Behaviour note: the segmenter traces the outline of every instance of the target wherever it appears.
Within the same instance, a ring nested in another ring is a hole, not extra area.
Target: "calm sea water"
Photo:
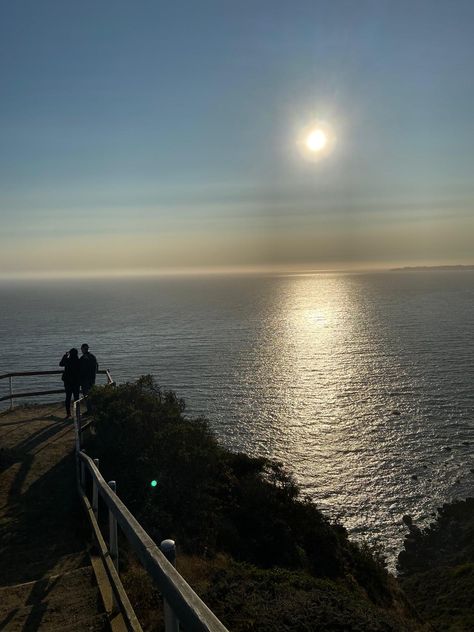
[[[0,372],[56,368],[64,350],[85,342],[119,382],[150,372],[162,386],[173,389],[186,399],[189,414],[205,414],[222,442],[231,449],[277,458],[293,473],[303,489],[330,517],[339,519],[355,537],[380,543],[392,564],[406,532],[399,521],[406,512],[425,525],[440,504],[474,494],[474,271],[365,273],[308,275],[27,282],[0,282]],[[30,389],[33,383],[17,380],[16,387]],[[62,384],[54,377],[47,385]],[[4,380],[0,387],[5,395],[7,386]]]

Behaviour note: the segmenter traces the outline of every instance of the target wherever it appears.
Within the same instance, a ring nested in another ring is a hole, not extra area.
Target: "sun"
[[[296,142],[300,158],[307,162],[318,163],[331,155],[335,149],[336,143],[335,129],[332,123],[326,121],[320,118],[314,119],[305,126],[300,128],[297,135]]]
[[[305,144],[308,150],[315,153],[322,151],[326,147],[328,142],[328,138],[325,132],[321,128],[316,128],[311,131],[306,137]]]

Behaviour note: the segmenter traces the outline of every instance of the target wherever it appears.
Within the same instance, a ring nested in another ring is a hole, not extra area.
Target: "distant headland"
[[[437,271],[441,270],[443,271],[474,270],[474,264],[470,265],[463,265],[460,264],[456,265],[445,265],[423,266],[407,266],[395,268],[391,268],[390,271]]]

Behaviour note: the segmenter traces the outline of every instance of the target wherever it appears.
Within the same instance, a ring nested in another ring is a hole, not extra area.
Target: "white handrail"
[[[147,572],[157,582],[165,603],[165,622],[166,632],[171,632],[179,629],[179,623],[183,624],[187,632],[229,632],[186,582],[116,494],[115,481],[106,482],[100,473],[97,460],[92,459],[82,451],[81,435],[83,430],[80,406],[87,396],[84,396],[73,402],[77,465],[77,477],[80,493],[85,494],[85,474],[87,470],[92,479],[92,512],[89,516],[92,520],[97,521],[98,501],[99,494],[109,509],[109,555],[112,559],[118,575],[117,523]],[[106,373],[110,384],[114,384],[109,372]]]
[[[157,583],[164,598],[169,605],[175,616],[188,632],[229,632],[192,589],[168,560],[156,544],[101,475],[93,460],[82,451],[77,454],[81,465],[86,467],[92,478],[93,486],[97,486],[98,492],[121,529],[126,538],[148,573]],[[117,552],[111,550],[112,557]]]

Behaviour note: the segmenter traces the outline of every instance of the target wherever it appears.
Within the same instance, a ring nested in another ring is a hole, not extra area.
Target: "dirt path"
[[[63,408],[59,404],[26,408],[20,408],[0,416],[0,630],[79,630],[103,630],[104,623],[97,589],[94,584],[85,544],[87,534],[76,488],[73,450],[74,442],[73,423],[64,420]]]

